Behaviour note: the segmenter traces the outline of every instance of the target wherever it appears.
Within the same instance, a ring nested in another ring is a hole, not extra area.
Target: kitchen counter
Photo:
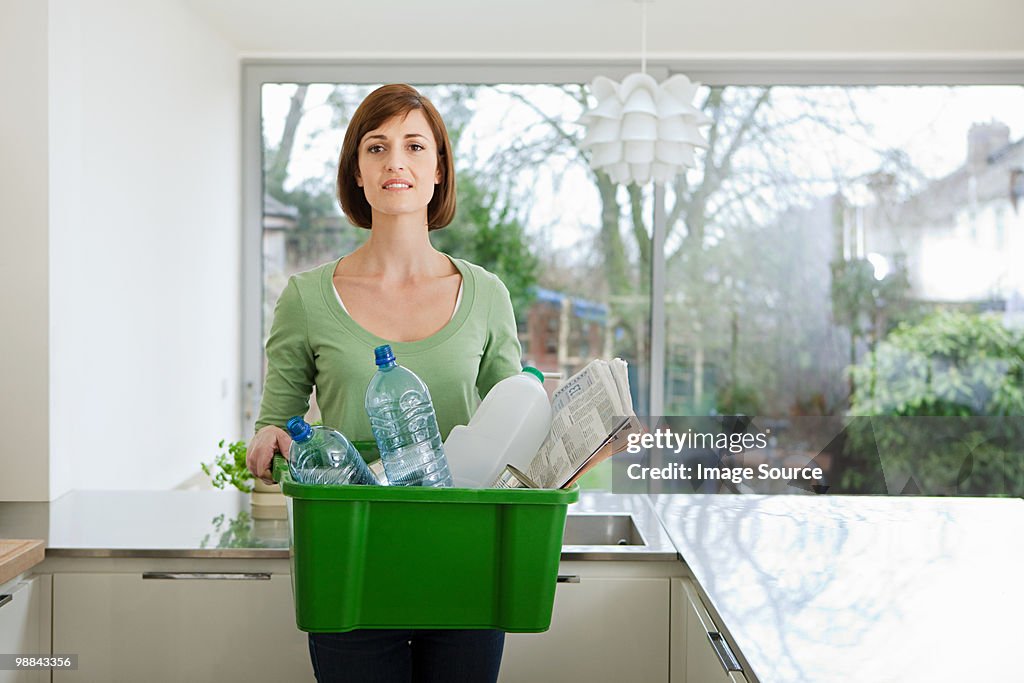
[[[253,520],[250,515],[248,497],[238,491],[73,491],[50,503],[0,502],[0,537],[19,536],[45,539],[48,557],[187,557],[288,559],[289,555],[288,522],[283,520]]]
[[[691,495],[631,496],[585,491],[568,512],[574,517],[631,515],[644,545],[608,546],[563,545],[562,561],[610,559],[639,567],[635,560],[683,561],[694,577],[700,596],[737,654],[750,683],[789,682],[1023,680],[1024,676],[1012,655],[1017,648],[1019,611],[1024,604],[1024,583],[1019,577],[1024,561],[1024,500],[1010,499],[821,496]],[[204,491],[100,492],[79,490],[50,503],[0,503],[0,538],[38,538],[46,540],[47,557],[66,564],[81,558],[201,558],[288,560],[288,521],[250,519],[248,497],[236,492]],[[108,559],[101,562],[140,562],[145,561]]]
[[[0,537],[45,538],[48,557],[66,557],[287,559],[289,555],[289,523],[285,520],[252,520],[248,497],[233,491],[73,491],[50,503],[0,502]],[[621,496],[608,493],[583,491],[578,502],[569,507],[569,515],[610,514],[631,515],[645,543],[641,545],[605,546],[563,545],[562,560],[677,560],[677,552],[644,496]]]
[[[1020,612],[1024,604],[1024,500],[987,498],[894,498],[867,496],[652,495],[653,506],[680,554],[692,572],[716,623],[724,624],[751,680],[822,683],[999,680],[1024,680],[1024,669],[1013,653],[1020,647]]]
[[[44,559],[44,544],[41,540],[27,539],[10,539],[0,538],[0,586],[29,570]]]

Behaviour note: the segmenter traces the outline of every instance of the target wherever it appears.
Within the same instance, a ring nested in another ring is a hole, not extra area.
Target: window
[[[708,78],[696,101],[715,122],[711,145],[691,170],[657,193],[650,187],[612,187],[590,170],[578,149],[584,84],[599,73],[619,78],[634,69],[433,68],[457,76],[443,81],[421,76],[418,87],[441,109],[456,145],[460,213],[452,226],[431,236],[438,248],[497,271],[513,293],[526,362],[568,375],[596,356],[627,359],[637,414],[697,415],[739,413],[777,416],[875,414],[1024,414],[1020,393],[1024,296],[1024,264],[1024,218],[1019,209],[1024,136],[1017,112],[1024,110],[1024,87],[1000,85],[918,86],[742,85],[737,77]],[[274,301],[289,274],[351,251],[366,234],[346,224],[331,196],[336,160],[346,119],[374,84],[343,78],[352,70],[250,67],[247,83],[250,110],[261,109],[263,174],[247,181],[248,207],[258,206],[264,275],[247,279],[262,292],[262,320],[248,327],[247,344],[266,334]],[[959,398],[935,384],[908,387],[906,368],[924,358],[936,362],[927,342],[938,334],[956,348],[952,368],[971,385]],[[366,70],[384,82],[432,73],[425,68]],[[981,365],[977,339],[999,338],[996,365]],[[651,301],[664,300],[665,319],[652,318]],[[656,230],[664,237],[664,253],[650,249]],[[342,75],[308,80],[295,75],[305,72]],[[651,278],[657,266],[665,268],[663,282]]]

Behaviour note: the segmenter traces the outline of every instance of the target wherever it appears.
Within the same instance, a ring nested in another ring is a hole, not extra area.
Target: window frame
[[[618,80],[638,70],[638,61],[587,59],[558,61],[536,58],[512,62],[505,60],[426,59],[412,62],[405,58],[398,60],[326,60],[244,59],[241,63],[241,182],[241,273],[240,426],[242,435],[252,434],[262,391],[262,223],[263,167],[261,129],[261,90],[264,83],[340,83],[367,84],[392,82],[497,84],[506,83],[539,84],[590,81],[599,74]],[[802,56],[770,54],[739,57],[721,57],[666,61],[649,60],[647,71],[659,81],[680,72],[692,79],[711,86],[825,86],[1024,85],[1024,57],[1005,58],[971,55],[953,58],[948,55]],[[651,273],[650,415],[662,415],[664,407],[665,334],[664,188],[654,186]]]

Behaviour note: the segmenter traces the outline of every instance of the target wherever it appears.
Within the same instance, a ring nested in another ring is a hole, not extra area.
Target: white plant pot
[[[252,519],[287,519],[286,499],[278,484],[268,485],[257,478],[254,482],[254,489],[251,495]]]

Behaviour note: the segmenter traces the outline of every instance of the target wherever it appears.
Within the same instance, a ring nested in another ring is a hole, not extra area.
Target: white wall
[[[70,489],[153,489],[173,487],[197,470],[199,461],[211,459],[220,438],[233,437],[238,427],[239,229],[239,64],[233,48],[187,8],[174,0],[137,2],[50,0],[50,311],[50,499]]]
[[[33,0],[1,0],[0,5],[0,217],[0,318],[3,322],[0,347],[0,500],[45,500],[48,493],[48,335],[47,74],[47,5]]]

